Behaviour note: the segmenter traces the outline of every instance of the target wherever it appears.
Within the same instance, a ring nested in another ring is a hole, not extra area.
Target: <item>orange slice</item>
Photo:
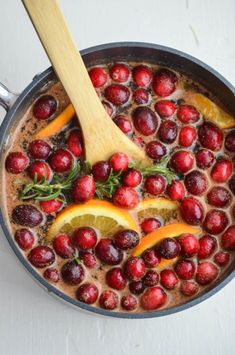
[[[149,217],[160,216],[164,219],[165,222],[177,216],[178,208],[178,204],[175,202],[165,198],[161,197],[159,198],[149,198],[144,200],[139,203],[135,210],[137,214],[138,219],[147,218]]]

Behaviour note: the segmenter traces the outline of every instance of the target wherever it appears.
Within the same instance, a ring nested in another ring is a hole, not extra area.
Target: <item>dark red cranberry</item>
[[[105,85],[108,79],[108,75],[105,69],[101,67],[94,67],[89,71],[89,75],[93,85],[95,88],[99,88]]]
[[[123,133],[127,134],[132,132],[132,124],[128,117],[124,115],[117,115],[113,120],[118,127],[120,128]]]
[[[205,174],[199,171],[195,170],[186,175],[184,181],[186,188],[190,194],[195,195],[201,195],[206,191],[207,187],[207,180]]]
[[[113,154],[110,160],[110,164],[114,172],[126,171],[128,168],[129,160],[128,156],[124,153],[117,153]]]
[[[50,247],[46,246],[38,245],[31,250],[28,256],[28,260],[29,260],[31,264],[37,268],[43,268],[47,266],[52,264],[55,260],[55,255],[53,251]]]
[[[113,65],[110,70],[110,75],[113,80],[120,83],[123,83],[127,81],[129,77],[130,73],[130,71],[127,65],[122,63],[117,63]]]
[[[80,158],[83,154],[83,144],[82,135],[80,131],[76,130],[72,130],[69,135],[67,141],[67,146],[69,150],[71,151],[76,158]]]
[[[229,250],[235,250],[235,226],[233,225],[226,230],[222,236],[221,240],[222,246],[224,249]]]
[[[114,291],[110,290],[107,290],[103,291],[99,299],[99,303],[102,309],[103,308],[108,310],[112,310],[116,308],[118,304],[118,297],[116,293]]]
[[[116,189],[113,199],[113,203],[117,206],[122,208],[126,208],[130,209],[135,207],[138,203],[139,202],[139,198],[137,193],[133,188],[129,187],[121,186]]]
[[[181,129],[179,135],[179,144],[184,147],[190,147],[195,141],[197,137],[197,133],[195,128],[194,127],[186,126],[182,128]]]
[[[95,284],[89,283],[85,283],[80,286],[79,287],[76,293],[76,296],[78,300],[82,302],[87,304],[91,304],[95,303],[98,297],[99,291],[98,293],[98,289]]]
[[[160,69],[155,76],[153,80],[153,89],[157,96],[164,97],[171,95],[175,90],[177,81],[177,76],[171,71],[167,69]]]
[[[97,261],[95,255],[90,252],[86,251],[80,251],[79,253],[79,257],[83,262],[85,266],[89,268],[93,268],[97,265]]]
[[[130,257],[125,264],[124,268],[126,276],[132,281],[140,281],[141,279],[145,274],[146,269],[145,268],[145,264],[143,260],[143,259],[136,257]]]
[[[108,271],[106,275],[106,279],[108,286],[109,286],[115,289],[120,290],[124,289],[126,286],[126,279],[124,274],[121,268],[117,267],[114,267]]]
[[[137,131],[141,133],[142,135],[147,136],[154,134],[157,128],[158,122],[157,116],[156,115],[150,108],[146,107],[137,107],[133,112],[132,117],[133,115],[133,119],[134,125]]]
[[[70,152],[64,149],[60,149],[56,151],[51,155],[49,160],[51,168],[56,172],[59,173],[64,173],[70,170],[73,164],[73,158]]]
[[[137,86],[145,88],[148,88],[150,85],[152,81],[153,76],[152,75],[151,69],[148,66],[144,65],[139,65],[134,68],[132,73],[133,77],[133,80]]]
[[[186,197],[182,202],[180,206],[180,209],[182,217],[185,221],[187,223],[193,225],[197,225],[201,224],[204,218],[204,209],[202,205],[199,201],[192,197]]]
[[[232,174],[233,167],[231,162],[225,159],[219,159],[215,164],[212,169],[211,174],[212,179],[216,182],[219,183],[227,182],[230,177]]]
[[[186,234],[182,234],[178,239],[179,244],[180,242],[181,250],[181,255],[185,257],[191,257],[197,254],[199,249],[199,244],[198,239],[193,235],[188,233]]]
[[[199,140],[202,146],[213,151],[217,151],[221,149],[223,141],[223,134],[221,130],[216,126],[213,124],[209,122],[204,122],[202,126],[199,129],[198,134]]]
[[[141,297],[141,304],[143,308],[143,309],[148,311],[157,309],[161,307],[166,303],[167,299],[167,295],[161,287],[156,286],[148,289],[147,289]]]
[[[139,295],[143,293],[145,289],[145,287],[142,281],[132,281],[134,282],[130,282],[129,285],[130,292],[136,295]]]
[[[157,102],[156,103],[154,107],[155,107],[155,109],[160,116],[160,117],[164,118],[168,118],[173,115],[176,109],[176,106],[174,102],[170,100],[162,100]]]
[[[94,229],[90,227],[81,227],[77,229],[74,232],[72,237],[74,246],[77,248],[79,248],[85,250],[93,248],[96,245],[97,241],[97,235]]]
[[[171,184],[167,186],[167,192],[171,200],[176,201],[180,201],[184,198],[185,194],[185,188],[182,182],[178,180],[174,180]]]
[[[15,239],[17,243],[22,250],[27,250],[31,249],[34,243],[34,236],[32,232],[30,230],[26,229],[22,228],[24,229],[17,230],[15,234]]]
[[[50,168],[47,163],[46,163],[42,161],[33,161],[35,162],[31,163],[28,169],[28,173],[31,179],[36,179],[36,181],[40,181],[44,179],[49,180],[51,179],[52,173]]]
[[[191,153],[187,151],[182,150],[175,153],[174,153],[170,161],[170,164],[171,166],[177,173],[184,174],[190,170],[192,169],[194,161],[193,157]]]
[[[94,197],[96,187],[93,176],[92,175],[89,175],[85,176],[79,176],[75,181],[73,184],[72,191],[71,193],[73,201],[77,203],[84,202],[88,201]]]
[[[42,120],[48,119],[50,117],[54,114],[57,108],[57,103],[54,97],[50,95],[43,95],[45,96],[41,96],[34,104],[33,109],[33,114],[37,119]]]
[[[59,271],[55,268],[47,268],[44,272],[43,274],[44,278],[51,282],[57,283],[59,280]]]
[[[194,107],[190,105],[186,105],[184,104],[185,105],[180,105],[177,112],[177,116],[180,121],[184,123],[194,123],[198,121],[200,117],[200,115],[198,111]]]
[[[192,278],[195,272],[195,264],[190,260],[185,259],[183,260],[178,261],[175,267],[175,270],[177,274],[180,279],[187,280]]]
[[[44,159],[46,160],[50,154],[52,149],[48,143],[40,139],[36,140],[35,140],[30,143],[28,148],[28,152],[31,157],[35,159]]]
[[[120,249],[122,250],[126,250],[131,249],[137,246],[139,242],[139,237],[138,233],[133,230],[123,230],[116,233],[113,238],[114,240],[114,245]]]
[[[163,176],[159,175],[151,175],[146,178],[144,185],[145,188],[148,193],[156,196],[162,194],[164,191],[166,184],[165,178]]]
[[[132,187],[136,187],[141,183],[142,179],[142,175],[140,171],[136,169],[132,168],[126,171],[123,176],[123,182],[125,186]]]
[[[225,141],[225,147],[229,152],[233,152],[234,154],[235,150],[235,130],[231,131],[227,134]]]
[[[12,218],[14,222],[20,225],[31,227],[33,227],[37,226],[42,223],[43,219],[43,217],[41,213],[38,209],[31,205],[17,205],[13,210],[12,214]]]
[[[178,278],[176,274],[173,270],[167,269],[165,269],[160,272],[160,281],[161,285],[167,289],[171,289],[175,288],[175,287],[178,283],[179,282]]]
[[[141,224],[141,228],[143,232],[143,233],[147,234],[152,232],[157,229],[161,227],[161,223],[158,219],[151,217],[153,218],[148,218],[144,219],[142,223]]]
[[[142,88],[140,88],[136,90],[133,93],[133,100],[134,100],[136,104],[140,105],[147,104],[149,100],[149,95],[148,91]]]
[[[106,101],[102,101],[103,106],[105,110],[110,117],[112,117],[114,110],[113,105],[110,103]]]
[[[157,271],[153,270],[148,270],[150,271],[147,271],[143,279],[143,282],[146,287],[149,287],[157,285],[157,284],[159,280],[159,273],[158,275]]]
[[[63,201],[57,198],[57,199],[50,200],[46,201],[40,201],[40,207],[43,212],[47,214],[50,214],[58,212],[62,207],[63,207],[64,203]]]
[[[206,231],[212,234],[219,234],[223,231],[224,231],[228,224],[229,222],[226,213],[220,210],[213,209],[208,212],[207,213],[204,222],[204,227]]]
[[[146,266],[150,268],[157,266],[158,266],[161,260],[161,259],[156,253],[153,249],[146,249],[142,255],[142,257],[144,261]]]
[[[22,173],[26,168],[28,166],[29,160],[27,156],[24,153],[20,152],[13,152],[9,153],[6,159],[5,164],[6,169],[9,173],[16,174]]]
[[[137,306],[137,301],[135,297],[131,295],[125,295],[127,296],[123,296],[121,300],[121,305],[123,309],[130,311],[130,310],[134,310]]]
[[[106,99],[116,106],[120,106],[128,102],[130,96],[130,92],[128,88],[127,87],[120,84],[112,84],[106,88],[104,94]]]
[[[66,234],[60,234],[56,236],[53,241],[53,247],[57,255],[58,255],[63,258],[70,258],[74,255],[75,251],[75,249],[72,244],[70,237]]]
[[[158,141],[152,141],[148,143],[146,147],[146,152],[149,157],[154,160],[158,162],[167,154],[167,150],[165,146],[161,143]]]
[[[180,291],[181,291],[183,295],[187,296],[191,296],[195,295],[198,291],[199,289],[198,284],[193,281],[187,281],[189,280],[185,281],[184,281],[181,286]]]
[[[96,246],[95,251],[98,258],[103,262],[109,265],[116,265],[120,263],[122,261],[123,257],[123,252],[115,247],[110,239],[101,239]]]
[[[81,283],[83,281],[84,277],[85,276],[83,267],[74,260],[70,261],[69,261],[64,264],[61,270],[62,279],[63,279],[65,283],[72,285],[77,285]]]
[[[105,161],[99,161],[93,165],[92,169],[92,173],[94,177],[95,180],[103,182],[107,180],[110,174],[111,168],[109,162]]]
[[[235,175],[233,175],[229,181],[229,187],[233,194],[235,195]]]
[[[158,255],[163,258],[168,259],[172,259],[179,255],[180,253],[180,245],[175,238],[165,238],[158,243],[157,248],[157,255]]]
[[[215,280],[218,275],[218,269],[213,263],[209,262],[203,262],[199,264],[197,269],[196,278],[197,282],[201,285],[205,285],[209,284],[213,281]]]
[[[206,169],[208,168],[212,165],[214,161],[214,157],[213,153],[208,150],[204,149],[202,149],[198,151],[195,156],[196,158],[196,162],[198,167],[202,169]]]
[[[220,186],[214,186],[216,187],[212,187],[212,189],[208,192],[207,197],[208,203],[213,206],[222,208],[227,206],[230,204],[231,200],[231,195],[228,190]]]
[[[169,144],[174,142],[176,138],[178,133],[178,129],[176,124],[175,122],[170,120],[165,120],[167,121],[162,121],[158,131],[159,137],[162,142]]]
[[[216,253],[214,257],[214,261],[217,265],[221,266],[224,266],[228,264],[230,260],[230,254],[226,252],[220,251]]]

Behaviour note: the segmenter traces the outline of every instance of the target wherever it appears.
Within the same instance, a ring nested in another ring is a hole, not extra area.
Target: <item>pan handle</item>
[[[0,84],[0,106],[1,106],[7,111],[10,109],[18,97],[18,95],[10,91],[6,86],[1,83]]]

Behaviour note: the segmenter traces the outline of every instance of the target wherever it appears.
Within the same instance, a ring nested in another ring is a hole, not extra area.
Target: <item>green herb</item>
[[[96,190],[95,192],[97,196],[99,199],[108,198],[112,198],[113,194],[115,191],[117,187],[121,185],[121,179],[122,171],[118,172],[119,173],[114,173],[112,169],[111,170],[109,176],[107,180],[103,182],[96,182]]]
[[[161,162],[158,163],[147,167],[140,167],[139,169],[143,175],[145,177],[150,175],[157,174],[164,176],[169,184],[171,184],[174,179],[177,178],[177,175],[169,169],[167,165],[168,163],[168,159],[166,158],[167,159],[162,159]]]

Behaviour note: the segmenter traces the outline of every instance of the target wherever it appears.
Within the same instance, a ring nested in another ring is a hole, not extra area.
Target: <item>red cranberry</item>
[[[164,191],[166,184],[165,179],[163,176],[159,175],[153,175],[146,178],[144,185],[145,188],[148,193],[156,196],[162,194]]]
[[[83,267],[79,264],[78,264],[76,260],[66,262],[62,267],[61,272],[62,279],[63,279],[65,283],[72,285],[76,285],[80,284],[83,280],[85,275]]]
[[[136,295],[139,295],[143,293],[145,289],[145,287],[142,281],[132,281],[134,282],[130,282],[129,285],[130,292]]]
[[[212,179],[216,182],[219,183],[227,182],[230,177],[232,174],[232,168],[233,170],[232,164],[231,162],[225,159],[219,159],[215,164],[212,169],[211,174]]]
[[[40,139],[36,140],[35,140],[30,143],[28,148],[28,152],[31,157],[35,159],[47,159],[50,154],[52,149],[48,143]]]
[[[175,272],[169,269],[165,269],[160,272],[160,281],[161,285],[167,289],[171,289],[175,288],[175,287],[178,283],[178,278]]]
[[[182,151],[178,151],[175,153],[173,155],[170,162],[171,166],[177,173],[184,174],[190,170],[192,169],[194,161],[193,157],[191,153],[187,151],[181,150]]]
[[[113,199],[113,203],[117,206],[122,208],[126,208],[130,209],[135,207],[138,203],[139,202],[139,198],[137,193],[133,188],[129,187],[121,186],[123,187],[118,187],[115,192]]]
[[[131,295],[125,295],[127,296],[123,296],[121,300],[121,305],[123,309],[130,311],[130,310],[134,310],[137,306],[137,301],[135,297]]]
[[[152,74],[151,70],[148,66],[144,65],[139,65],[134,68],[132,74],[133,76],[133,80],[137,86],[145,88],[148,88],[150,85],[152,81]]]
[[[47,268],[44,272],[43,274],[44,278],[51,282],[57,283],[59,280],[59,271],[55,268]]]
[[[63,258],[70,258],[74,255],[75,251],[75,250],[72,244],[71,240],[69,236],[65,234],[60,234],[56,236],[53,241],[53,247],[57,255],[58,255]]]
[[[167,295],[161,287],[156,286],[146,290],[144,294],[142,295],[141,300],[141,304],[143,308],[143,309],[148,311],[150,310],[154,310],[159,308],[165,304],[167,299]]]
[[[227,134],[225,141],[225,147],[229,152],[233,152],[234,154],[235,150],[235,130],[231,131]]]
[[[155,107],[155,109],[160,116],[160,117],[164,118],[168,118],[173,115],[176,109],[176,106],[174,102],[170,100],[162,100],[157,102],[156,103],[154,107]]]
[[[29,160],[27,156],[24,153],[20,152],[13,152],[9,153],[6,159],[5,164],[6,169],[9,173],[16,174],[22,173],[26,168],[28,166]]]
[[[85,176],[81,176],[76,179],[73,185],[72,192],[71,191],[72,198],[75,203],[85,202],[93,198],[94,196],[96,187],[93,176],[89,175]]]
[[[128,102],[130,96],[130,92],[128,88],[120,84],[112,84],[106,88],[104,94],[106,99],[116,106],[120,106]]]
[[[123,182],[125,186],[132,187],[136,187],[141,183],[142,179],[142,175],[140,171],[136,169],[131,168],[126,171],[123,176]]]
[[[176,263],[175,270],[177,274],[180,279],[187,280],[192,278],[195,272],[195,266],[193,262],[194,261],[184,259]]]
[[[124,230],[117,232],[114,236],[114,245],[118,248],[122,250],[125,250],[132,249],[138,245],[139,241],[139,237],[138,233],[133,230]]]
[[[43,219],[43,217],[41,213],[38,209],[31,205],[18,205],[13,209],[12,216],[13,221],[17,224],[30,227],[34,227],[37,226],[42,223]]]
[[[97,263],[95,255],[90,252],[86,251],[80,251],[79,253],[79,257],[83,262],[85,266],[89,268],[93,268],[95,267]]]
[[[227,206],[230,204],[231,200],[231,195],[228,190],[220,186],[214,186],[216,187],[212,187],[212,188],[207,195],[207,199],[209,204],[213,206],[222,208]]]
[[[97,241],[97,235],[94,229],[90,227],[83,227],[76,229],[73,234],[73,243],[77,249],[78,248],[85,250],[93,248],[96,245]]]
[[[113,80],[120,83],[126,82],[128,79],[130,74],[130,70],[129,70],[128,66],[122,63],[117,63],[113,65],[110,70],[110,75]]]
[[[186,234],[182,234],[178,239],[179,244],[180,242],[181,250],[181,255],[185,257],[191,257],[197,254],[199,249],[199,243],[197,239],[194,235],[188,233]]]
[[[45,96],[41,96],[34,104],[33,109],[33,114],[37,119],[42,120],[48,119],[50,117],[54,114],[57,108],[57,103],[54,97],[50,95],[43,95]]]
[[[175,180],[171,183],[172,184],[167,186],[167,192],[171,200],[176,201],[180,201],[184,198],[185,194],[185,188],[182,182],[178,180]]]
[[[142,256],[142,257],[144,261],[146,266],[150,268],[157,266],[158,266],[161,260],[161,258],[157,256],[156,252],[152,249],[149,249],[145,250]]]
[[[160,140],[165,143],[169,144],[174,142],[176,138],[178,133],[178,129],[176,124],[175,122],[170,120],[165,120],[167,121],[162,121],[161,125],[160,125],[158,133],[159,135]]]
[[[133,119],[134,125],[137,131],[141,133],[142,135],[147,136],[154,134],[157,128],[158,122],[157,116],[156,115],[150,108],[146,107],[138,107],[134,110],[133,115]]]
[[[141,279],[145,274],[146,268],[145,270],[145,265],[143,259],[136,257],[130,257],[127,261],[124,267],[125,273],[128,278],[132,281],[140,281]]]
[[[159,277],[158,273],[154,270],[151,270],[147,271],[143,279],[143,282],[146,287],[149,287],[157,285],[158,281],[159,281]]]
[[[116,265],[120,263],[122,261],[123,257],[123,252],[115,247],[110,239],[101,239],[98,243],[95,249],[96,254],[99,259],[103,262],[109,265]]]
[[[193,144],[197,137],[197,133],[195,128],[194,127],[186,126],[182,128],[181,129],[179,135],[179,144],[184,147],[189,147]]]
[[[194,123],[198,121],[200,117],[199,113],[195,108],[195,107],[188,105],[180,105],[177,112],[177,116],[180,121],[184,123]]]
[[[207,187],[207,181],[206,177],[202,172],[195,170],[186,175],[184,181],[186,188],[190,194],[195,195],[201,195],[206,191]]]
[[[50,214],[58,212],[63,206],[64,203],[60,199],[56,198],[58,199],[54,199],[46,201],[40,201],[40,207],[43,212],[47,214]]]
[[[180,206],[180,209],[182,217],[185,221],[187,223],[193,225],[197,225],[201,224],[204,218],[204,209],[202,205],[199,201],[192,197],[186,197],[182,202]]]
[[[148,91],[142,88],[140,88],[136,90],[133,93],[133,100],[134,100],[136,104],[140,105],[147,104],[149,100],[149,95]]]
[[[196,157],[196,161],[197,165],[200,169],[206,169],[210,167],[213,163],[214,161],[214,157],[213,153],[208,150],[204,149],[202,149],[198,151],[195,156]]]
[[[82,135],[80,131],[76,130],[72,130],[69,135],[67,141],[67,146],[69,150],[71,151],[76,158],[80,158],[83,154],[83,144]]]
[[[71,169],[71,168],[73,164],[73,158],[70,152],[64,149],[59,149],[51,155],[49,160],[51,168],[56,172],[58,173],[62,173],[66,172]]]
[[[161,223],[158,219],[151,217],[153,218],[148,218],[144,219],[144,220],[141,224],[141,228],[143,232],[143,233],[147,234],[152,232],[157,229],[161,227]]]
[[[121,268],[117,267],[111,269],[107,272],[106,277],[107,284],[111,287],[115,289],[120,290],[124,289],[126,286],[126,279],[123,272]]]
[[[229,181],[229,187],[233,194],[235,195],[235,175],[233,175]]]
[[[167,154],[167,150],[165,146],[161,143],[158,141],[152,141],[148,143],[146,147],[146,152],[149,157],[154,160],[158,162]]]
[[[99,299],[99,303],[102,309],[103,308],[108,310],[112,310],[116,308],[118,304],[118,297],[116,293],[114,291],[110,290],[107,290],[103,291]]]
[[[197,284],[193,281],[186,281],[182,283],[180,291],[181,291],[183,295],[188,296],[192,296],[196,294],[198,292],[199,288]]]
[[[111,103],[104,101],[102,101],[103,106],[105,110],[110,117],[112,117],[114,110],[114,109]]]
[[[50,168],[47,163],[46,163],[42,161],[35,161],[29,166],[28,171],[28,173],[30,177],[30,178],[34,180],[36,177],[36,181],[40,181],[44,179],[49,180],[51,179],[52,173]]]
[[[110,174],[111,168],[110,164],[106,161],[99,161],[93,165],[92,169],[92,173],[96,181],[100,181],[103,182],[107,180]]]
[[[222,236],[221,240],[222,246],[224,249],[229,250],[235,250],[235,226],[233,225],[226,230]]]
[[[126,171],[128,167],[129,161],[129,160],[128,156],[124,153],[116,153],[114,154],[113,154],[110,160],[110,164],[114,172]]]
[[[179,255],[180,251],[180,245],[175,238],[165,238],[158,243],[157,248],[157,255],[158,255],[163,258],[168,259],[172,259]]]
[[[215,280],[218,275],[218,269],[213,263],[209,262],[203,262],[199,264],[197,269],[196,278],[197,282],[201,285],[205,285],[209,284],[213,281]]]
[[[153,89],[157,96],[164,97],[171,95],[175,90],[177,81],[177,76],[171,71],[167,69],[162,69],[157,72],[157,73],[154,78],[153,83]]]
[[[222,211],[214,209],[213,209],[208,212],[207,213],[204,222],[204,227],[206,231],[212,234],[220,234],[227,226],[229,222],[226,214]]]
[[[214,261],[217,265],[221,266],[224,266],[228,264],[230,260],[230,254],[226,252],[220,251],[216,253],[214,257]]]
[[[204,123],[199,129],[198,134],[199,140],[202,146],[213,151],[217,151],[221,149],[223,141],[223,134],[221,130],[216,126],[213,124],[209,122],[204,122]]]
[[[85,283],[80,286],[79,287],[76,293],[76,296],[78,300],[82,302],[87,304],[91,304],[95,303],[98,297],[98,289],[95,284],[89,283]]]
[[[129,120],[127,116],[123,115],[118,115],[113,119],[116,125],[120,128],[123,133],[127,134],[132,132],[132,124],[130,120]]]
[[[55,255],[53,251],[50,247],[46,246],[38,245],[31,250],[28,256],[28,260],[29,260],[31,264],[37,268],[43,268],[47,266],[52,264],[55,260]]]
[[[108,75],[105,69],[101,67],[94,67],[89,71],[89,75],[93,85],[95,88],[99,88],[105,85],[108,79]]]
[[[19,229],[21,230],[17,230],[15,234],[15,239],[17,243],[22,250],[27,250],[31,249],[34,243],[34,236],[32,232],[27,229]]]

